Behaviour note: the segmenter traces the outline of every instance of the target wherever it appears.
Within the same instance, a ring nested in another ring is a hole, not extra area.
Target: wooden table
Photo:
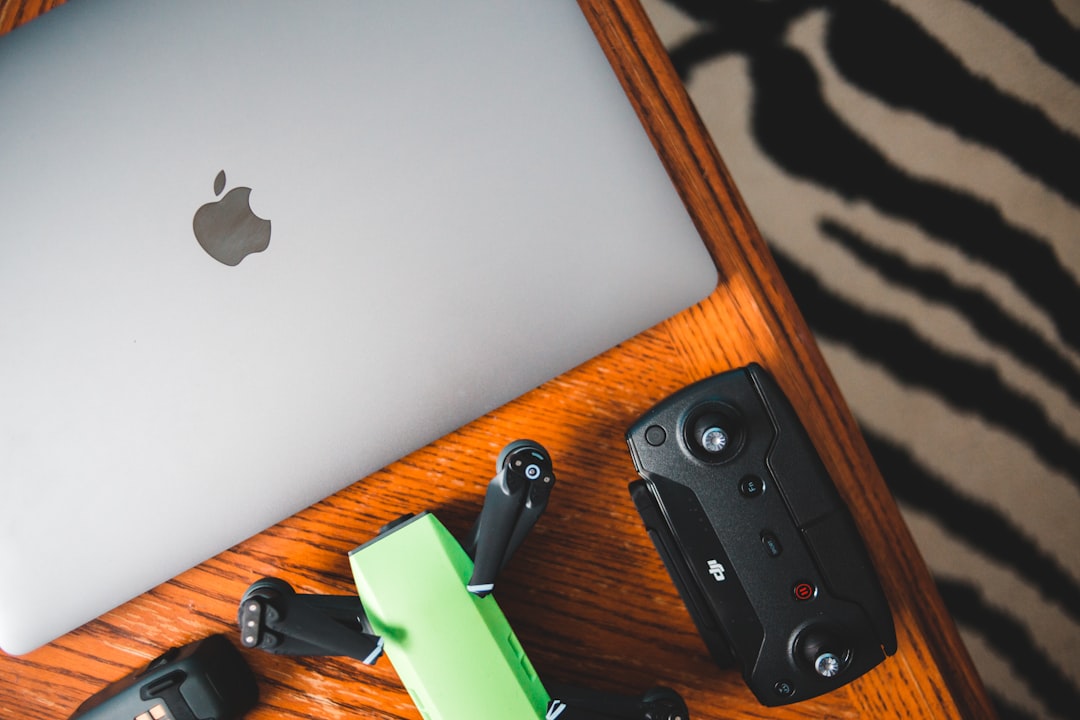
[[[982,686],[921,558],[847,407],[746,208],[636,0],[581,0],[582,6],[674,178],[720,271],[720,284],[707,300],[100,618],[25,657],[0,656],[0,717],[25,720],[66,718],[82,700],[166,649],[221,631],[235,639],[236,603],[250,583],[265,575],[282,577],[303,593],[349,594],[354,591],[346,553],[402,513],[431,509],[458,536],[470,527],[494,468],[494,457],[506,442],[523,436],[538,440],[552,452],[560,480],[544,517],[500,578],[499,602],[542,677],[634,694],[659,683],[681,691],[695,720],[726,718],[993,717]],[[786,390],[858,521],[892,606],[900,650],[873,671],[833,694],[780,708],[764,708],[747,691],[737,670],[719,668],[711,661],[643,528],[625,487],[636,474],[622,436],[643,410],[691,381],[753,361],[763,364]],[[249,718],[420,718],[388,662],[382,659],[373,669],[345,659],[294,658],[244,651],[260,680],[262,701]],[[6,31],[52,7],[52,0],[0,0],[0,31]]]

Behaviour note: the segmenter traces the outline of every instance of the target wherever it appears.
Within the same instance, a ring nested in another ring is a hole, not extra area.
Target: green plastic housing
[[[383,638],[385,653],[425,720],[543,720],[550,698],[493,596],[477,597],[465,589],[474,564],[457,541],[433,514],[425,512],[400,524],[350,552],[350,562],[358,592],[374,632]]]

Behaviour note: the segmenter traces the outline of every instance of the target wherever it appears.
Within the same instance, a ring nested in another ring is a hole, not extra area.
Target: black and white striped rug
[[[1077,718],[1080,710],[1080,0],[643,0],[658,30],[822,349],[897,500],[1002,718]]]

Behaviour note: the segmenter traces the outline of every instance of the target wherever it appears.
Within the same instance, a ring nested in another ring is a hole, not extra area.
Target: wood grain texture
[[[457,535],[466,531],[478,511],[499,450],[509,441],[526,436],[543,443],[553,455],[559,480],[547,512],[500,579],[498,600],[542,677],[635,694],[656,683],[675,687],[685,696],[695,720],[730,718],[991,718],[994,714],[925,565],[792,298],[725,168],[636,0],[581,0],[582,7],[652,137],[716,262],[721,282],[707,300],[229,550],[37,651],[21,657],[0,656],[0,717],[49,720],[68,716],[82,700],[166,649],[220,631],[233,637],[237,602],[250,583],[267,574],[282,577],[302,593],[353,593],[346,553],[402,513],[430,509]],[[898,653],[858,681],[829,695],[781,708],[766,708],[755,702],[736,670],[719,668],[710,660],[629,499],[626,486],[636,476],[622,433],[646,408],[692,381],[751,361],[764,365],[789,395],[864,534],[894,612],[899,642]],[[260,680],[262,701],[249,718],[420,718],[387,660],[370,669],[350,660],[290,658],[244,651]],[[0,30],[7,31],[58,3],[0,0]]]

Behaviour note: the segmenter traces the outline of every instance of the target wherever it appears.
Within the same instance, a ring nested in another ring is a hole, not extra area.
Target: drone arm
[[[522,476],[509,468],[505,468],[492,479],[488,486],[483,507],[476,521],[470,547],[475,568],[467,586],[469,591],[482,597],[490,593],[494,586],[495,577],[503,565],[506,544],[511,536],[520,510],[525,501],[527,485]]]
[[[346,656],[360,660],[366,664],[373,664],[382,653],[382,638],[372,635],[359,598],[347,596],[298,595],[286,582],[273,578],[266,578],[251,585],[241,601],[238,616],[242,645],[277,654],[313,656]]]
[[[554,474],[549,472],[534,480],[530,480],[524,506],[519,514],[506,548],[500,568],[505,566],[535,525],[546,508],[555,482]]]
[[[506,446],[500,454],[497,463],[498,472],[489,484],[483,507],[467,542],[462,544],[474,562],[473,573],[467,585],[469,591],[481,597],[490,593],[494,586],[495,577],[522,542],[545,508],[555,479],[550,458],[546,450],[536,442],[528,440],[518,440]]]

